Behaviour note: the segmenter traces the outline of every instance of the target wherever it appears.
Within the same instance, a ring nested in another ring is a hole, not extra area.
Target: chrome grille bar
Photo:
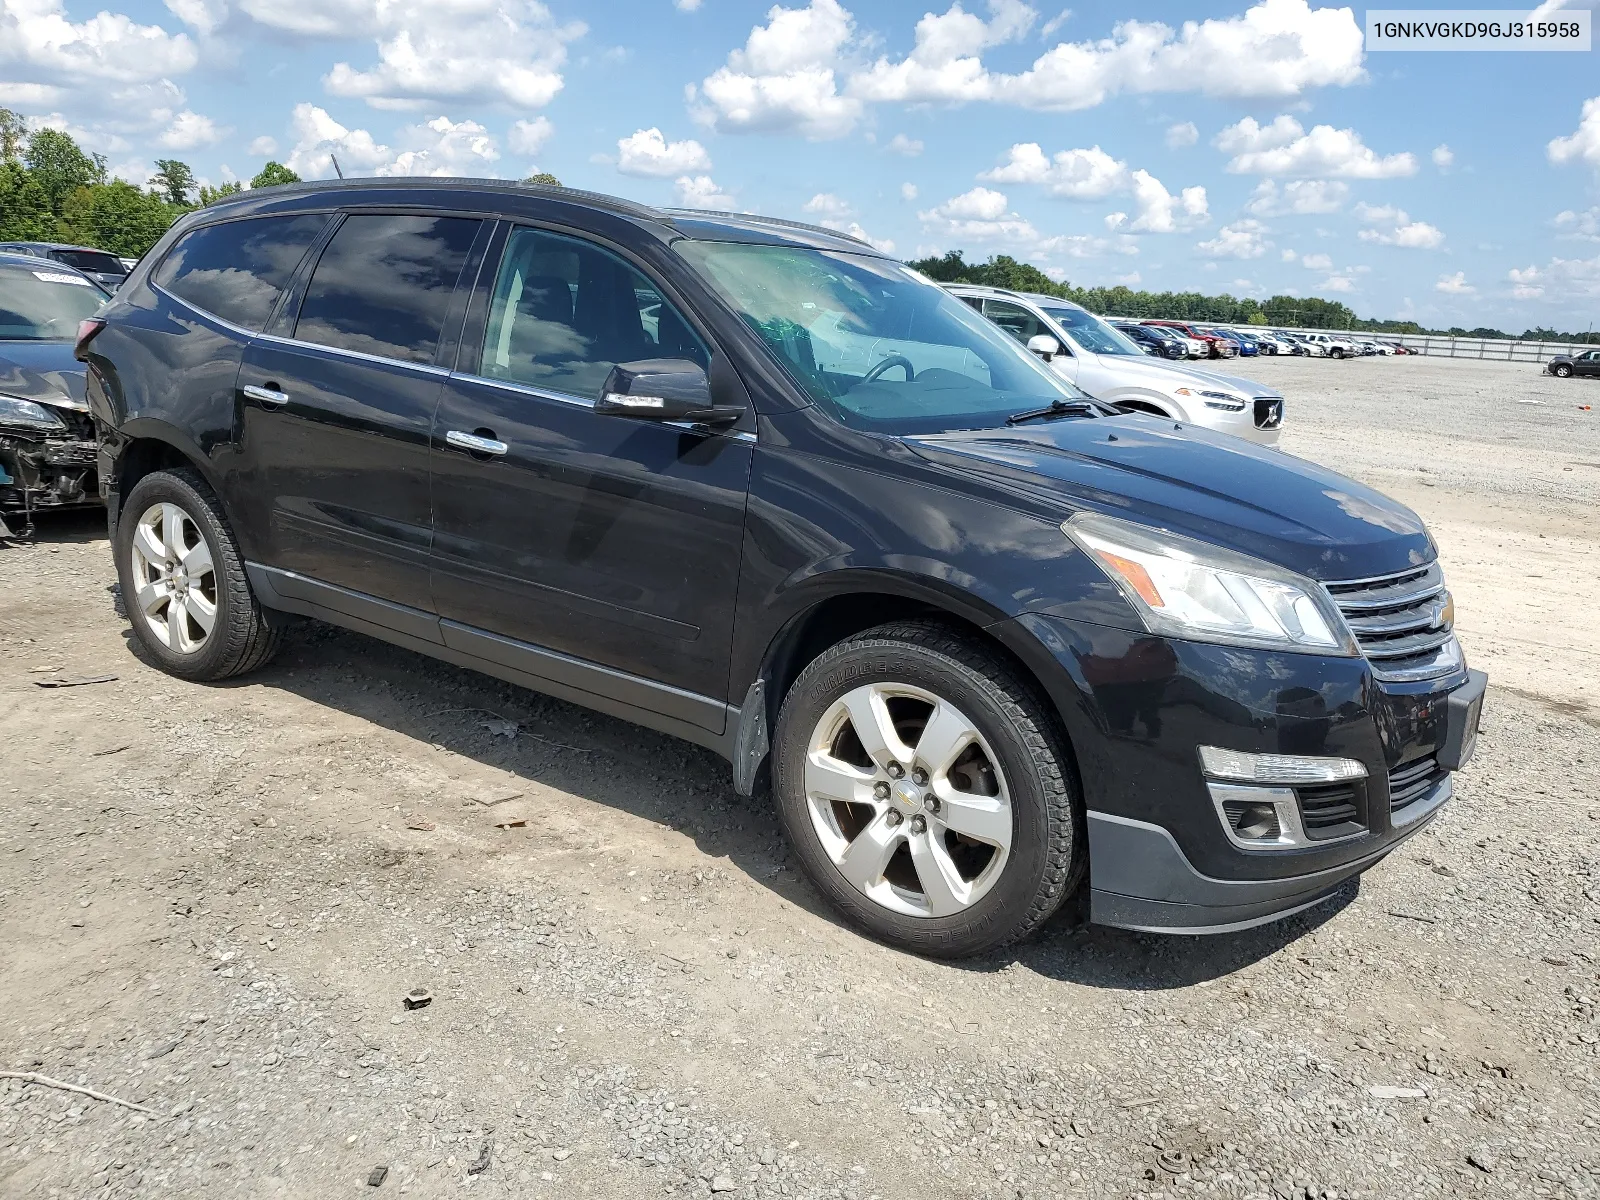
[[[1462,660],[1448,613],[1448,600],[1442,570],[1435,562],[1388,575],[1362,579],[1329,582],[1326,586],[1378,678],[1389,681],[1414,681],[1442,677],[1462,668]]]

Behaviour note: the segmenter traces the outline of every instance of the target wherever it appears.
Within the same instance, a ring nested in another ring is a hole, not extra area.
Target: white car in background
[[[1320,346],[1326,356],[1335,358],[1358,357],[1361,352],[1352,340],[1335,334],[1319,333],[1309,333],[1302,336],[1302,340],[1309,344]]]
[[[1278,443],[1283,416],[1283,394],[1249,380],[1148,356],[1127,337],[1081,306],[1050,296],[972,285],[945,285],[951,293],[1017,338],[1075,386],[1102,401],[1175,419],[1270,446]]]

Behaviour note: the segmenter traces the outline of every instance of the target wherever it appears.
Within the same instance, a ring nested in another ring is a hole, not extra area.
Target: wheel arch
[[[120,504],[142,478],[156,471],[174,468],[191,468],[200,474],[212,491],[220,497],[221,491],[211,463],[205,454],[179,431],[166,423],[149,419],[134,419],[119,429],[111,460],[112,470],[108,486],[108,523],[114,535],[119,516]]]
[[[1004,660],[1036,694],[1039,704],[1068,754],[1073,772],[1078,770],[1072,739],[1051,692],[1029,661],[1010,644],[1016,634],[1003,638],[996,631],[1012,627],[1007,615],[973,597],[929,580],[887,573],[851,572],[849,578],[813,587],[768,640],[759,665],[747,689],[731,747],[736,791],[751,796],[768,766],[768,753],[782,703],[797,677],[828,648],[867,630],[899,620],[931,620],[950,626]]]

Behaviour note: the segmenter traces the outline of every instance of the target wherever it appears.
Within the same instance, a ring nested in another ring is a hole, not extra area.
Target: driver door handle
[[[495,439],[457,430],[449,430],[444,437],[448,444],[478,454],[499,456],[507,453],[509,444]]]
[[[252,385],[246,385],[241,389],[243,394],[248,398],[253,399],[270,408],[282,407],[289,399],[288,394],[275,388]]]

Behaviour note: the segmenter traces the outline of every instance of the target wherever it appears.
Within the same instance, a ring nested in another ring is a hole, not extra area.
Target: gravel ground
[[[1199,940],[1058,927],[1020,950],[954,966],[899,955],[840,927],[789,865],[771,812],[733,796],[724,765],[702,750],[327,627],[303,626],[271,668],[228,686],[185,685],[142,663],[113,607],[108,549],[93,518],[53,522],[39,543],[0,551],[0,1068],[87,1086],[148,1112],[16,1079],[0,1079],[0,1197],[485,1195],[527,1197],[1109,1197],[1600,1196],[1600,634],[1578,601],[1599,573],[1600,412],[1600,386],[1538,377],[1529,366],[1408,359],[1266,362],[1242,368],[1289,395],[1288,449],[1346,470],[1414,503],[1438,533],[1470,657],[1494,675],[1481,747],[1443,817],[1329,906],[1265,929]],[[115,681],[50,691],[32,682],[56,671]],[[496,828],[498,801],[523,809],[526,826]]]

